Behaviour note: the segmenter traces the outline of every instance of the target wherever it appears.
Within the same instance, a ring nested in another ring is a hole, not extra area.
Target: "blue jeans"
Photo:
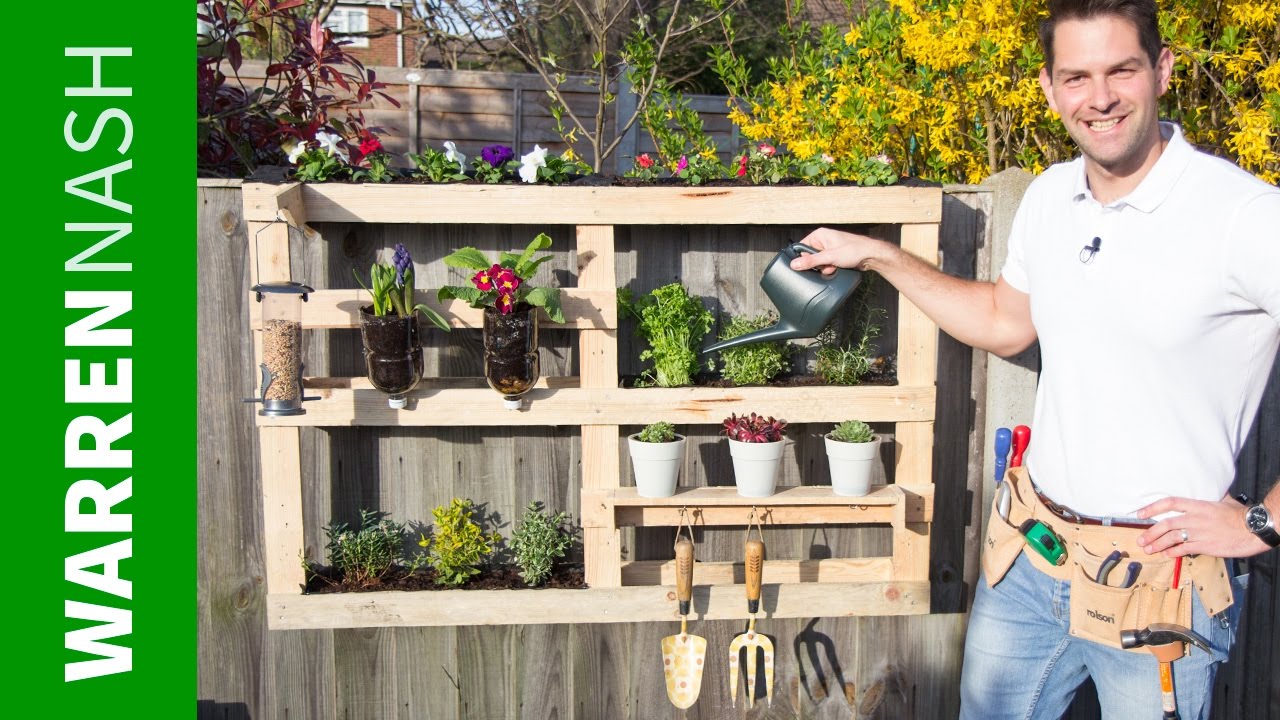
[[[980,578],[968,626],[961,681],[961,719],[978,720],[1005,718],[1058,720],[1068,709],[1076,691],[1088,676],[1093,678],[1104,718],[1160,718],[1162,714],[1158,663],[1150,653],[1120,650],[1069,635],[1070,583],[1053,579],[1037,570],[1022,553],[994,589]],[[1217,665],[1226,660],[1238,624],[1239,610],[1243,602],[1243,579],[1233,579],[1234,605],[1216,616],[1208,617],[1196,593],[1192,593],[1192,629],[1210,641],[1211,654],[1191,646],[1189,655],[1172,663],[1179,715],[1185,720],[1208,719]]]

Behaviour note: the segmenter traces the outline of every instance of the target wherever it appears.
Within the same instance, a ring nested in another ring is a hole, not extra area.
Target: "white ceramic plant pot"
[[[652,498],[669,497],[675,494],[681,467],[683,463],[686,443],[684,436],[676,434],[676,441],[661,443],[641,442],[634,434],[628,437],[632,468],[635,477],[638,496]]]
[[[765,497],[773,495],[775,491],[778,472],[784,452],[785,442],[781,441],[761,443],[747,443],[728,438],[738,494],[744,497]]]
[[[872,465],[876,458],[879,442],[878,437],[869,442],[855,443],[836,441],[827,436],[824,438],[829,462],[833,493],[840,496],[863,496],[869,494]]]

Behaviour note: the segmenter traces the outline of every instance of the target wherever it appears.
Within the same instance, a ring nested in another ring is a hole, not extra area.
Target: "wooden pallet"
[[[580,376],[543,379],[526,397],[524,411],[502,410],[482,379],[446,378],[425,381],[410,395],[407,409],[393,410],[365,378],[307,377],[307,394],[320,396],[298,417],[259,417],[270,628],[294,628],[666,620],[676,617],[670,562],[621,562],[620,527],[672,526],[684,508],[696,524],[744,526],[753,505],[769,524],[845,523],[886,525],[892,529],[893,553],[889,557],[765,562],[765,614],[777,617],[922,614],[929,609],[928,547],[933,497],[931,463],[935,398],[937,327],[903,297],[899,297],[897,387],[856,387],[623,389],[619,387],[614,225],[735,225],[792,224],[900,224],[903,248],[936,265],[942,192],[937,188],[768,187],[656,188],[445,185],[243,184],[253,283],[289,280],[289,227],[315,221],[476,224],[494,217],[521,217],[522,224],[576,224],[577,287],[563,289],[566,328],[579,332]],[[582,520],[588,590],[461,591],[303,596],[296,591],[305,581],[299,559],[303,544],[300,426],[573,425],[581,426]],[[665,420],[682,423],[718,423],[726,414],[763,408],[794,422],[834,422],[854,416],[869,422],[893,422],[898,449],[894,485],[880,487],[865,498],[840,498],[824,487],[790,487],[767,499],[740,498],[732,488],[687,488],[672,498],[648,499],[620,485],[620,425]],[[744,617],[740,563],[697,563],[695,613],[707,619]],[[302,317],[305,328],[356,328],[360,291],[320,289],[310,296]],[[436,305],[454,327],[479,327],[480,312],[455,302]],[[442,405],[472,408],[462,419],[425,410]]]

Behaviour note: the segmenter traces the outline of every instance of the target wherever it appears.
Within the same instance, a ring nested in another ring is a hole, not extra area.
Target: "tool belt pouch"
[[[1005,482],[1009,487],[1011,498],[1008,520],[1000,516],[997,505],[999,496],[997,491],[989,517],[987,533],[982,553],[983,574],[989,587],[994,587],[1005,575],[1025,546],[1025,539],[1019,529],[1022,523],[1031,517],[1031,509],[1023,499],[1022,493],[1030,490],[1030,482],[1020,481],[1021,467],[1007,471]]]
[[[1160,556],[1147,556],[1139,550],[1125,552],[1127,556],[1111,574],[1112,580],[1124,576],[1127,563],[1138,557],[1143,566],[1134,584],[1127,588],[1097,583],[1096,576],[1105,556],[1117,546],[1106,539],[1107,532],[1090,532],[1088,538],[1080,538],[1070,541],[1068,552],[1071,584],[1070,607],[1070,633],[1074,636],[1120,649],[1120,632],[1126,629],[1142,629],[1154,623],[1170,623],[1191,627],[1191,590],[1185,581],[1177,588],[1171,588],[1174,560]],[[1129,538],[1129,545],[1141,531],[1134,529],[1090,527],[1083,529],[1108,531]]]

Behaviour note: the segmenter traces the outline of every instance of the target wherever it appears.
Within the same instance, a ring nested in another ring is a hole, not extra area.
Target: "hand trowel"
[[[666,686],[669,698],[674,706],[681,709],[687,709],[695,703],[699,695],[707,643],[705,638],[689,634],[687,630],[687,617],[691,606],[694,547],[690,538],[679,537],[679,529],[675,546],[676,580],[677,599],[681,618],[680,634],[664,637],[661,642]]]

